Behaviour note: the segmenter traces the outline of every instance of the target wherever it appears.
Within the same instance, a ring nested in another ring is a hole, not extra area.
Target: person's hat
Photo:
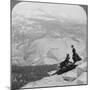
[[[74,46],[75,45],[71,45],[72,49]]]

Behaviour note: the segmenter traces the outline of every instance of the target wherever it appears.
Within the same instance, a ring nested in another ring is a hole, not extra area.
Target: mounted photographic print
[[[88,18],[88,9],[87,11],[88,6],[86,5],[71,4],[57,3],[42,2],[24,1],[11,0],[11,89],[14,90],[24,90],[32,88],[38,88],[55,87],[66,86],[87,85],[88,83],[88,28],[87,30],[88,22],[87,24]]]

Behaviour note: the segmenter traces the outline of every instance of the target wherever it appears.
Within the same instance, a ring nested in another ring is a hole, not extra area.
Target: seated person
[[[68,53],[66,56],[66,59],[60,63],[59,63],[57,67],[57,71],[51,75],[60,74],[60,71],[63,70],[64,67],[68,68],[66,67],[71,64],[73,63],[69,61],[70,57]]]
[[[62,62],[60,63],[58,68],[61,69],[65,66],[69,64],[67,63],[71,62],[69,61],[70,57],[69,54],[67,54],[66,59]]]
[[[74,62],[74,64],[78,61],[82,60],[80,56],[77,54],[76,50],[73,45],[71,45],[73,56],[72,54],[72,58]]]

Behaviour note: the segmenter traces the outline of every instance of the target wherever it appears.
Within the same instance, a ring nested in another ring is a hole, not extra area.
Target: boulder
[[[78,65],[76,69],[77,69],[77,75],[80,76],[83,72],[87,72],[87,62],[83,62],[82,64]]]
[[[77,84],[87,84],[87,72],[85,72],[81,74],[76,80]]]
[[[77,67],[78,68],[84,69],[82,70],[85,72],[87,72],[87,66],[88,66],[87,62],[84,62]]]
[[[76,79],[77,77],[77,73],[75,69],[73,70],[72,70],[68,72],[63,74],[63,79],[66,81],[72,81]]]

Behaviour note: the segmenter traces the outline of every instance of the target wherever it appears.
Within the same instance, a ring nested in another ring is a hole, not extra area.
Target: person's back
[[[81,57],[77,54],[76,50],[72,44],[71,48],[72,46],[72,54],[73,52],[72,58],[74,62],[75,64],[76,62],[81,60]]]
[[[58,63],[57,70],[57,71],[51,75],[53,75],[58,74],[63,68],[64,67],[71,61],[69,61],[70,57],[69,54],[67,54],[66,59],[62,62],[59,64]]]
[[[62,68],[68,64],[70,58],[69,54],[67,54],[66,59],[62,62],[60,64],[60,68]]]
[[[74,56],[73,57],[74,63],[77,61],[80,61],[81,59],[81,57],[76,53],[72,55]]]

